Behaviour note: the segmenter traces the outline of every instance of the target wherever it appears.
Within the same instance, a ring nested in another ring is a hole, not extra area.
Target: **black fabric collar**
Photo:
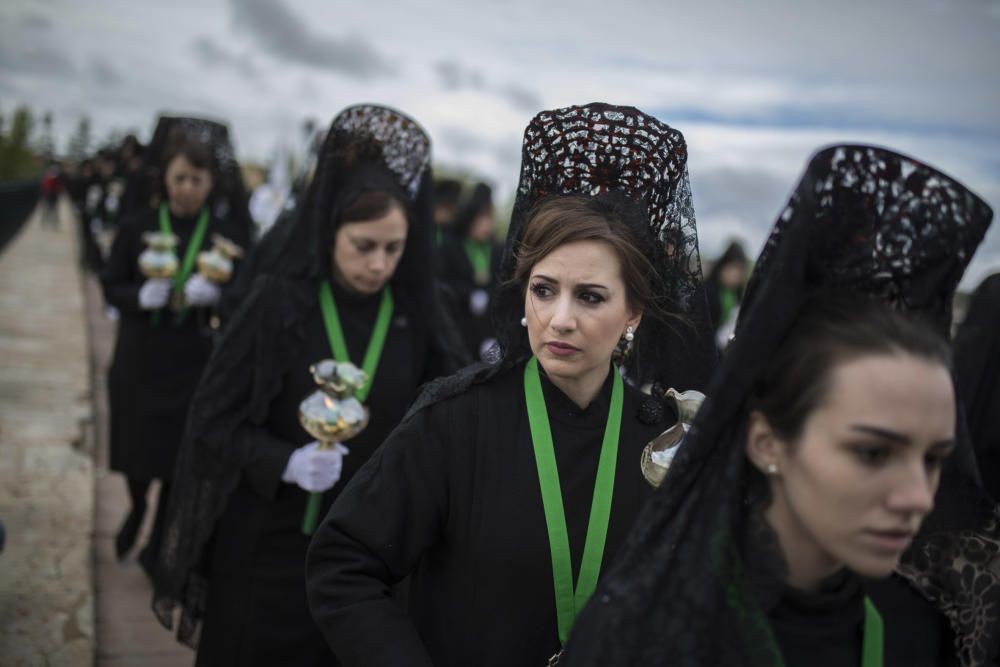
[[[806,592],[786,586],[778,605],[770,614],[771,621],[777,626],[786,626],[811,630],[820,629],[826,634],[856,627],[862,622],[864,593],[861,579],[845,568],[822,581],[818,592]]]
[[[555,385],[540,366],[541,373],[543,394],[545,398],[547,410],[550,420],[573,426],[603,428],[607,421],[613,382],[613,368],[609,370],[606,378],[598,394],[586,408],[581,408]]]

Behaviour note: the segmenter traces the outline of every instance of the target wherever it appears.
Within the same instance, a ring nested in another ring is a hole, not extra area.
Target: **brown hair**
[[[895,310],[883,302],[858,294],[831,292],[814,295],[802,308],[794,324],[755,382],[749,400],[749,411],[760,410],[779,437],[794,442],[800,436],[807,418],[827,397],[833,371],[839,365],[864,356],[906,354],[951,368],[948,343],[927,325]]]
[[[380,218],[384,216],[394,207],[400,208],[409,223],[410,217],[409,212],[405,204],[387,192],[381,191],[364,191],[340,212],[340,224],[363,222]]]
[[[568,195],[542,199],[529,212],[517,251],[515,268],[512,282],[519,285],[523,294],[532,269],[539,261],[561,246],[578,241],[598,241],[610,247],[619,259],[622,277],[626,287],[627,301],[631,309],[659,310],[656,293],[648,278],[657,274],[651,262],[641,250],[635,234],[622,218],[622,214],[609,205],[595,198],[577,195]]]
[[[162,168],[165,173],[167,167],[177,156],[184,156],[196,169],[207,169],[214,173],[215,169],[214,157],[211,145],[207,142],[196,139],[181,127],[176,127],[170,131],[163,155]]]

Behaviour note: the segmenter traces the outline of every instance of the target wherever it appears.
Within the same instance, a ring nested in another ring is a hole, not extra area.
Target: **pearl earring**
[[[624,338],[627,342],[631,343],[634,339],[634,330],[633,326],[629,325],[626,330]]]
[[[766,467],[767,473],[771,475],[776,475],[778,472],[778,466],[774,463],[769,463]]]
[[[526,316],[521,318],[520,323],[522,327],[526,327],[527,325],[527,320]]]

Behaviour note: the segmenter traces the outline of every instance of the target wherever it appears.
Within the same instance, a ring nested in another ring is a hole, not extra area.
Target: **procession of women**
[[[496,199],[493,184],[434,175],[434,138],[408,110],[363,101],[335,111],[317,135],[309,168],[292,175],[287,193],[253,207],[236,158],[237,138],[222,120],[170,114],[159,115],[150,141],[99,153],[69,189],[81,213],[81,262],[97,274],[118,335],[108,376],[111,468],[124,477],[130,501],[113,542],[119,560],[137,559],[151,585],[151,614],[193,653],[197,667],[275,666],[618,665],[916,666],[1000,664],[1000,300],[994,275],[977,290],[959,323],[953,311],[956,289],[993,219],[991,207],[953,174],[890,147],[852,143],[817,146],[774,210],[771,231],[757,258],[735,242],[713,262],[702,262],[684,126],[617,100],[581,102],[524,116],[517,187],[511,208]]]

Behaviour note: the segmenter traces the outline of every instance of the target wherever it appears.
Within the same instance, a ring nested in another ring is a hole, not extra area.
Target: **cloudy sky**
[[[714,256],[730,237],[741,237],[755,253],[813,149],[835,141],[862,141],[890,146],[938,166],[974,188],[997,209],[1000,201],[1000,0],[771,0],[767,2],[646,0],[593,1],[471,0],[172,0],[4,0],[0,7],[0,113],[22,103],[52,111],[60,147],[83,113],[92,117],[98,138],[116,127],[135,129],[147,138],[158,110],[210,115],[230,121],[241,156],[266,161],[280,144],[298,145],[302,120],[310,116],[325,124],[340,108],[363,100],[387,103],[411,114],[430,131],[438,165],[471,171],[492,182],[503,197],[516,183],[521,134],[528,119],[540,109],[596,101],[634,105],[685,132],[690,148],[690,167],[704,255]],[[988,272],[1000,270],[1000,225],[995,224],[963,285],[972,286]]]

